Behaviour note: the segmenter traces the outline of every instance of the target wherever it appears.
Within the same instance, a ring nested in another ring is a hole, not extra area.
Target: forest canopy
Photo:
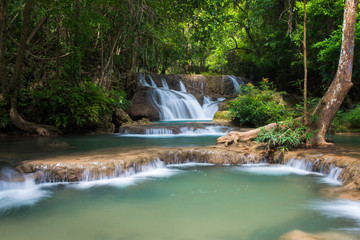
[[[36,98],[41,91],[57,84],[69,88],[78,87],[91,88],[91,84],[104,90],[106,95],[111,90],[116,90],[123,98],[132,96],[136,83],[132,77],[135,72],[166,73],[182,73],[231,74],[247,78],[256,83],[267,77],[280,90],[285,90],[291,94],[301,95],[301,86],[303,79],[303,50],[302,43],[304,10],[303,1],[289,0],[125,0],[63,0],[59,1],[43,0],[33,1],[1,1],[0,16],[1,26],[0,51],[1,79],[0,91],[5,99],[0,101],[0,112],[7,103],[6,98],[9,91],[8,81],[16,70],[16,62],[22,33],[25,27],[29,27],[26,39],[22,74],[20,83],[19,106],[24,111],[31,102],[42,101]],[[313,97],[321,97],[334,78],[339,57],[344,9],[344,0],[309,0],[307,4],[308,68],[309,94]],[[353,80],[354,84],[344,105],[351,107],[360,99],[360,52],[355,50]],[[32,3],[29,23],[24,26],[25,7]],[[358,19],[356,26],[355,49],[359,49],[360,24]],[[28,118],[34,122],[44,121],[29,114]],[[54,125],[62,125],[62,121]]]

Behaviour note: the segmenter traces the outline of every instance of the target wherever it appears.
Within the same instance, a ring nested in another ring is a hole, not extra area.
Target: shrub
[[[274,127],[270,129],[261,128],[257,138],[255,140],[258,142],[262,142],[267,144],[268,149],[275,149],[279,148],[283,151],[286,151],[292,148],[301,146],[311,139],[313,133],[307,132],[307,128],[301,122],[297,121],[290,117],[283,122],[279,123]]]
[[[261,126],[267,123],[272,122],[277,122],[289,116],[290,114],[289,110],[282,99],[282,92],[276,92],[268,81],[265,77],[258,88],[250,83],[245,86],[241,89],[242,93],[234,100],[230,101],[229,106],[230,115],[240,121],[240,126]]]
[[[54,125],[59,129],[72,128],[85,128],[94,126],[106,121],[110,121],[112,117],[112,108],[125,108],[129,105],[129,101],[125,99],[126,95],[125,92],[113,90],[108,93],[106,93],[104,89],[90,82],[86,82],[81,86],[74,87],[65,83],[53,82],[48,88],[38,89],[31,92],[23,93],[21,101],[22,111],[30,121]]]
[[[352,130],[359,131],[360,131],[360,103],[358,103],[356,107],[353,109],[347,112],[341,111],[338,112],[330,127],[330,131],[335,132],[347,132]]]

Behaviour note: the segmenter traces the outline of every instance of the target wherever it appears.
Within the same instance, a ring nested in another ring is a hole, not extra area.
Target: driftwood
[[[243,142],[249,141],[255,139],[258,135],[260,131],[261,128],[257,128],[246,132],[242,132],[232,131],[228,133],[228,134],[217,139],[217,144],[223,144],[226,146],[228,146],[234,143]],[[278,124],[274,123],[272,123],[262,127],[263,128],[267,129],[271,129],[275,127]]]

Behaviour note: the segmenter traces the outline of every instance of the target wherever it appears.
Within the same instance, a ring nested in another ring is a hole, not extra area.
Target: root
[[[39,136],[49,136],[54,135],[57,131],[57,130],[54,126],[46,125],[40,125],[27,121],[18,113],[17,109],[12,107],[10,110],[10,120],[13,125],[18,128],[26,132],[35,133],[39,134]]]

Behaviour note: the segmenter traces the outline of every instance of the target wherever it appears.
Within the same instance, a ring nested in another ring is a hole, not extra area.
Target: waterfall
[[[170,90],[165,78],[162,78],[161,81],[162,81],[162,85],[165,90]]]
[[[218,105],[219,101],[222,101],[226,99],[224,98],[218,99],[214,101],[211,100],[211,98],[204,96],[204,100],[202,108],[206,115],[206,117],[211,118],[214,116],[217,111],[218,111],[219,107]]]
[[[180,81],[179,80],[180,91],[183,92],[187,92],[185,85]]]
[[[329,171],[328,174],[324,174],[327,176],[320,181],[331,185],[342,185],[341,178],[340,180],[340,175],[343,169],[341,168],[336,167],[332,165],[329,167]]]
[[[239,79],[235,76],[229,75],[228,74],[228,78],[232,81],[234,88],[234,92],[240,92],[241,88],[240,89],[240,85],[244,85],[244,83]]]
[[[215,113],[218,109],[218,100],[212,101],[211,102],[210,98],[205,97],[203,106],[201,106],[197,99],[191,94],[187,92],[185,86],[179,79],[180,91],[178,91],[169,88],[168,84],[165,78],[161,79],[162,84],[161,88],[157,86],[155,82],[150,75],[139,75],[139,81],[140,85],[148,87],[147,97],[149,102],[159,111],[160,120],[170,121],[173,120],[212,120]]]
[[[168,129],[169,128],[148,128],[139,130],[139,129],[126,128],[122,129],[120,135],[124,137],[150,137],[148,138],[157,137],[177,137],[175,136],[183,137],[187,137],[210,136],[223,136],[230,131],[230,128],[219,126],[209,126],[207,127],[184,127]]]
[[[312,172],[313,166],[312,162],[310,161],[301,160],[291,159],[286,164],[286,166],[302,170],[309,172]]]

